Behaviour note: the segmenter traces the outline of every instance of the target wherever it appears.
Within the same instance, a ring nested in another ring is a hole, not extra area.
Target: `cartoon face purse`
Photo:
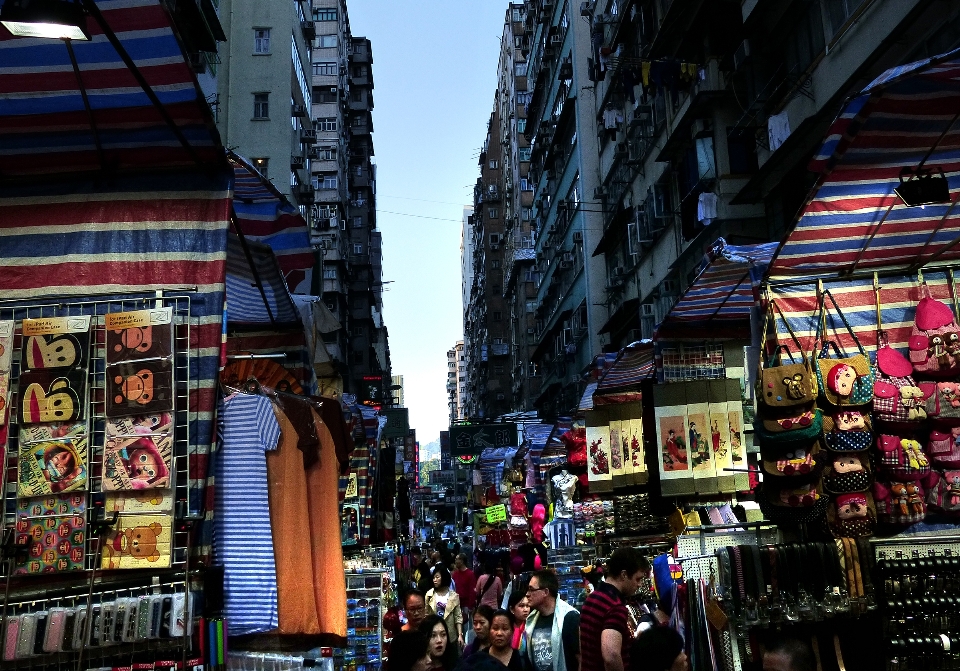
[[[873,441],[873,434],[871,428],[870,415],[855,409],[838,409],[834,415],[826,417],[823,422],[824,439],[828,448],[836,452],[860,452],[868,449]]]
[[[794,358],[794,354],[788,345],[777,345],[769,359],[764,363],[761,356],[761,369],[758,378],[757,398],[763,405],[779,410],[792,407],[811,405],[817,398],[817,382],[810,363],[792,329],[780,310],[775,300],[770,300],[770,307],[764,326],[764,341],[761,352],[766,352],[766,336],[771,320],[776,331],[778,313],[794,343],[799,361]],[[784,363],[783,354],[790,358],[791,364]]]
[[[818,324],[821,337],[825,338],[828,312],[827,301],[830,302],[860,353],[847,357],[835,340],[824,340],[816,362],[817,366],[816,370],[821,400],[834,406],[849,406],[864,405],[870,403],[873,397],[874,376],[870,361],[856,334],[850,326],[829,290],[821,295],[821,309]],[[837,357],[830,358],[830,349]]]

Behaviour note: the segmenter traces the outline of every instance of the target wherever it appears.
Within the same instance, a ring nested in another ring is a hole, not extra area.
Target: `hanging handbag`
[[[758,376],[758,386],[756,396],[762,405],[776,412],[781,412],[785,409],[811,405],[817,398],[817,382],[812,370],[811,364],[794,332],[774,299],[771,299],[763,330],[763,341],[761,345],[760,370]],[[797,361],[788,345],[777,345],[770,357],[764,362],[767,332],[771,321],[776,332],[777,313],[783,322],[796,348],[796,354],[801,361]],[[792,362],[788,364],[783,362],[784,353]]]
[[[951,308],[931,296],[927,284],[921,281],[920,288],[921,298],[916,308],[915,321],[909,341],[909,357],[915,372],[928,377],[939,378],[956,377],[960,372],[960,327]],[[955,302],[953,282],[951,274],[950,289]]]
[[[755,440],[761,447],[776,450],[781,453],[809,447],[820,437],[822,430],[822,412],[818,409],[812,409],[803,411],[800,415],[775,419],[763,419],[757,418],[754,423]]]
[[[879,452],[879,467],[885,476],[892,480],[901,481],[916,481],[925,477],[930,471],[930,463],[919,442],[909,438],[902,438],[890,435],[880,435],[877,441],[877,445]]]
[[[929,506],[947,514],[960,515],[960,470],[948,470],[941,474],[937,473],[935,483],[928,489],[927,502]]]
[[[756,499],[765,518],[779,525],[796,526],[824,520],[829,500],[820,490],[817,482],[794,487],[782,488],[770,478],[760,484]]]
[[[912,377],[912,367],[909,361],[899,352],[889,346],[885,332],[877,335],[880,345],[876,354],[876,374],[873,391],[873,409],[875,417],[881,421],[894,424],[911,424],[923,421],[927,416],[927,410],[925,406],[925,394]]]
[[[822,294],[820,300],[820,316],[818,322],[818,342],[823,342],[816,359],[816,371],[821,400],[833,406],[849,406],[864,405],[872,402],[873,394],[874,374],[868,357],[856,334],[840,309],[830,291],[826,290]],[[833,307],[860,353],[848,357],[835,340],[826,340],[827,332],[826,322],[828,311],[828,301]],[[829,357],[831,349],[837,358]]]
[[[870,493],[866,491],[842,494],[835,497],[828,508],[827,518],[829,531],[835,538],[855,538],[873,535],[876,518],[875,504]]]
[[[826,459],[825,453],[820,450],[819,444],[815,442],[810,448],[801,448],[781,454],[770,454],[761,448],[761,459],[763,472],[772,478],[781,479],[780,486],[797,485],[812,481],[818,478]]]
[[[940,466],[950,468],[960,468],[960,427],[955,427],[947,431],[932,429],[929,435],[927,445],[927,454],[934,463]]]
[[[843,494],[867,491],[873,483],[868,456],[864,453],[852,452],[845,453],[832,453],[824,471],[823,480],[823,486],[825,490],[833,494]]]
[[[873,444],[873,434],[871,428],[870,415],[859,410],[849,409],[838,409],[833,416],[828,416],[823,419],[824,440],[828,449],[837,452],[860,452],[868,449]]]
[[[901,482],[896,481],[887,483],[878,482],[874,484],[874,497],[878,521],[890,524],[907,525],[923,521],[926,514],[925,492],[919,482]]]
[[[942,426],[960,426],[960,385],[956,382],[948,382],[921,382],[919,386],[923,391],[925,398],[925,407],[926,415]]]

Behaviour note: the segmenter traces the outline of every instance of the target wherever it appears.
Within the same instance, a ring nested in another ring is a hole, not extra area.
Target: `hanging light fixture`
[[[930,169],[920,167],[915,170],[904,168],[900,174],[900,185],[894,190],[907,207],[923,206],[931,204],[946,204],[950,202],[949,187],[947,180],[941,167],[938,176]],[[903,181],[906,175],[907,180]]]
[[[0,12],[0,23],[16,37],[33,37],[55,39],[90,40],[90,36],[86,29],[85,13],[80,0],[4,0]]]

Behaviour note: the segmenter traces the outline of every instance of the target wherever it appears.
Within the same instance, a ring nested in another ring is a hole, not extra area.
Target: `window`
[[[532,213],[531,208],[523,207],[521,210],[521,216],[523,220],[528,221],[531,219],[531,215]],[[532,184],[531,189],[532,191]]]
[[[365,77],[367,74],[367,67],[363,65],[353,66],[353,77]]]
[[[351,127],[361,127],[366,125],[367,121],[365,116],[355,116],[351,121]]]
[[[500,345],[504,344],[503,342],[503,338],[494,338],[493,340],[493,344]],[[498,314],[500,313],[496,313],[494,314]]]
[[[353,326],[353,335],[356,336],[363,336],[365,332],[363,325]]]
[[[269,159],[265,157],[260,158],[255,158],[251,160],[254,166],[260,173],[265,179],[269,175],[267,175]]]
[[[497,375],[503,375],[504,373],[504,368],[501,366],[495,366],[494,369],[494,374]]]
[[[324,279],[336,280],[338,277],[337,268],[324,268],[323,275]]]
[[[333,132],[337,131],[338,126],[336,117],[329,118],[316,118],[315,125],[316,130],[322,132]]]
[[[514,72],[516,76],[526,76],[527,72],[527,62],[519,62],[514,64]]]
[[[825,3],[830,25],[830,33],[831,37],[835,36],[846,22],[863,2],[863,0],[826,0]]]
[[[520,191],[534,191],[533,185],[527,178],[520,178]],[[529,219],[529,216],[527,216],[526,219]]]
[[[498,218],[498,209],[496,208],[489,208],[488,211],[488,218],[490,219],[494,219]]]
[[[337,189],[338,183],[338,179],[336,174],[326,174],[322,176],[322,181],[320,185],[320,189]]]
[[[527,301],[526,304],[526,312],[529,313],[534,313],[536,310],[537,305],[536,301]]]
[[[363,365],[363,351],[351,351],[350,355],[351,363],[356,364]]]
[[[500,285],[492,285],[491,289],[493,294],[496,295],[501,295],[502,293],[502,289]]]
[[[356,255],[362,255],[363,253],[363,245],[360,243],[355,243],[353,246],[353,253]]]
[[[325,9],[314,9],[314,15],[315,21],[337,21],[337,8],[327,8]]]
[[[489,169],[497,169],[499,168],[499,164],[497,160],[490,160],[488,166],[489,164]]]
[[[493,321],[498,322],[502,321],[502,312],[498,311],[495,311],[492,313],[493,317]]]
[[[334,147],[322,147],[318,152],[318,159],[326,161],[333,161],[337,159],[337,149]]]
[[[269,119],[269,93],[256,93],[254,96],[254,108],[253,119]]]
[[[360,216],[356,216],[352,218],[352,228],[363,228],[363,218]]]
[[[363,102],[363,91],[360,89],[355,89],[351,91],[350,98],[351,102]]]
[[[331,90],[328,86],[323,88],[314,88],[313,102],[320,103],[334,103],[338,102],[338,91],[335,89]]]
[[[331,34],[329,35],[322,35],[317,37],[318,43],[318,48],[334,48],[338,46],[338,36],[335,34]]]
[[[516,23],[523,22],[523,14],[522,10],[518,8],[515,8],[511,10],[512,21]]]
[[[805,71],[811,64],[824,48],[824,36],[822,19],[821,4],[817,3],[804,3],[798,10],[798,14],[790,16],[790,25],[793,27],[785,41],[785,61],[789,73],[797,75]]]
[[[329,75],[336,76],[339,72],[339,67],[337,62],[315,62],[313,65],[313,75]]]
[[[500,260],[493,260],[492,263],[492,268],[494,269],[498,269],[502,266]]]
[[[517,132],[522,134],[526,132],[527,119],[518,119],[517,122]]]
[[[270,28],[256,28],[254,31],[254,54],[270,54]]]
[[[521,147],[518,149],[519,159],[522,162],[529,162],[531,155],[531,147]]]

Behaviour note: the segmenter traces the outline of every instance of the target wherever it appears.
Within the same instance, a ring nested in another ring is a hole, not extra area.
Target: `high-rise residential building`
[[[219,73],[219,123],[225,144],[251,160],[264,176],[299,206],[311,229],[311,241],[317,251],[318,266],[307,283],[296,291],[319,295],[344,328],[325,336],[325,342],[346,390],[375,405],[386,401],[391,385],[387,329],[382,317],[382,251],[375,210],[376,174],[372,136],[373,85],[371,41],[352,35],[346,0],[296,0],[292,3],[275,0],[225,0],[220,9],[229,38]]]
[[[532,95],[528,90],[527,72],[530,37],[526,22],[526,11],[523,3],[511,3],[506,10],[498,69],[499,132],[500,143],[503,148],[504,220],[504,246],[503,285],[510,316],[511,411],[532,410],[534,401],[539,395],[540,378],[536,366],[530,363],[537,341],[535,310],[539,277],[535,264],[535,236],[532,219],[534,185],[529,172],[531,149],[526,133],[527,118],[526,109]]]
[[[447,352],[447,381],[446,388],[448,396],[448,403],[450,423],[466,419],[464,403],[466,388],[466,365],[464,355],[464,341],[460,340],[456,342],[455,346]]]
[[[405,407],[404,390],[404,377],[401,375],[393,375],[391,379],[392,383],[391,388],[392,404],[397,407]]]
[[[512,406],[511,356],[512,351],[509,306],[504,296],[505,218],[504,170],[502,165],[503,147],[500,141],[500,109],[498,92],[495,97],[494,108],[489,118],[484,141],[479,158],[480,174],[474,188],[474,214],[470,217],[472,278],[470,286],[470,301],[465,314],[464,339],[469,366],[467,417],[491,419],[510,411]]]
[[[533,405],[549,416],[574,410],[585,385],[584,374],[595,356],[649,336],[696,276],[704,255],[721,236],[732,245],[778,240],[791,225],[816,176],[806,168],[845,99],[858,92],[885,69],[956,48],[960,42],[960,6],[917,1],[815,0],[728,3],[691,0],[526,0],[521,13],[510,3],[499,67],[498,101],[515,98],[513,113],[530,142],[527,182],[533,185],[532,227],[536,260],[529,271],[538,284],[533,332],[537,347],[527,356],[540,387]],[[501,123],[505,174],[512,174],[513,189],[525,166],[507,123]],[[518,229],[507,229],[511,251],[524,249],[522,203]],[[520,292],[506,280],[506,296],[518,308]],[[525,72],[528,98],[519,90],[520,72]],[[516,409],[529,407],[521,390]],[[524,18],[522,36],[515,23]]]
[[[538,284],[533,327],[536,346],[530,357],[539,377],[539,394],[531,404],[547,416],[566,411],[579,401],[581,372],[603,348],[602,329],[609,313],[605,304],[603,260],[591,255],[600,242],[603,214],[591,202],[598,187],[596,109],[590,78],[592,56],[590,23],[581,17],[578,4],[571,2],[529,2],[526,15],[530,44],[526,76],[531,95],[526,107],[525,135],[531,142],[528,179],[533,185],[533,229],[535,238],[535,274]]]
[[[305,218],[309,215],[314,196],[309,173],[308,150],[314,146],[316,137],[311,119],[312,86],[309,75],[311,59],[310,51],[315,29],[309,0],[223,0],[218,8],[227,41],[219,49],[217,125],[224,145],[244,156],[292,202],[298,204]],[[309,293],[310,287],[302,287],[303,293]]]

